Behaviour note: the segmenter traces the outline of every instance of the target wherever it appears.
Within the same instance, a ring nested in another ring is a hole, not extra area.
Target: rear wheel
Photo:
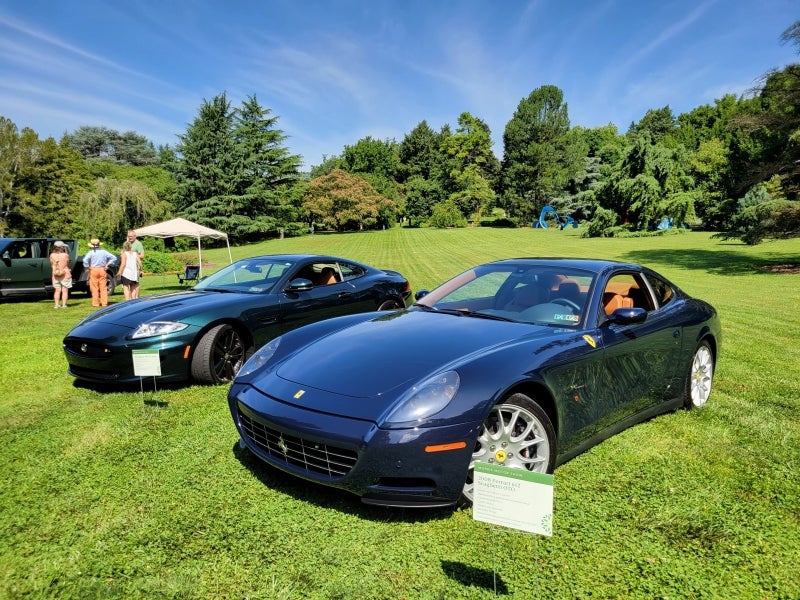
[[[697,347],[689,367],[688,380],[686,386],[684,403],[685,407],[690,409],[703,406],[707,401],[711,393],[714,370],[714,355],[708,342],[702,341]]]
[[[246,360],[247,354],[244,340],[237,330],[228,324],[222,324],[211,329],[202,337],[195,350],[191,365],[191,373],[193,378],[201,383],[216,385],[231,382]]]
[[[462,495],[462,503],[472,504],[474,497],[474,466],[476,462],[481,462],[528,470],[539,473],[552,473],[555,467],[556,455],[556,436],[551,420],[543,409],[526,395],[517,393],[494,406],[483,424],[474,449]]]

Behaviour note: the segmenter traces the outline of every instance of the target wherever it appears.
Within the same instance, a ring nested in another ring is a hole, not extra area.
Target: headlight
[[[155,321],[153,322],[141,324],[132,335],[132,339],[136,339],[162,335],[178,332],[188,327],[188,324],[179,322],[163,321]]]
[[[257,370],[266,365],[275,353],[281,341],[281,337],[273,339],[254,353],[244,364],[237,374],[237,378],[245,376]]]
[[[395,424],[422,420],[432,416],[444,409],[457,393],[460,383],[459,375],[454,371],[448,371],[431,377],[415,386],[401,398],[396,407],[387,418],[387,422]]]

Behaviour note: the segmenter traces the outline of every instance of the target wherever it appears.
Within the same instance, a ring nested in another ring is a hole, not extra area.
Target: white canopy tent
[[[144,237],[146,236],[160,238],[181,237],[189,237],[197,239],[198,256],[198,261],[200,268],[199,276],[202,276],[202,261],[201,238],[206,237],[217,239],[225,239],[228,250],[229,260],[232,264],[232,257],[227,234],[190,221],[183,218],[176,218],[167,221],[139,228],[134,230],[138,237]]]

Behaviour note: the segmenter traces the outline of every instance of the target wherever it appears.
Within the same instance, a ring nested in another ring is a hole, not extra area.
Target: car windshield
[[[594,274],[584,271],[559,265],[533,265],[504,263],[484,265],[465,272],[435,289],[420,300],[417,304],[421,308],[438,311],[542,325],[550,325],[562,327],[577,327],[586,311],[587,296],[594,279]]]
[[[290,261],[278,261],[268,258],[248,258],[227,266],[213,274],[202,279],[193,289],[198,290],[230,291],[256,293],[269,292],[282,277],[294,264]]]

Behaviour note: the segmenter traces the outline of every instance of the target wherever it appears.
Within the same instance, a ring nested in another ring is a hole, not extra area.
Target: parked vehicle
[[[31,296],[42,297],[53,294],[52,279],[52,272],[49,258],[54,242],[60,239],[68,246],[69,263],[73,281],[72,291],[90,293],[88,285],[88,270],[83,269],[83,256],[78,255],[78,241],[59,238],[30,238],[0,238],[0,298]],[[109,295],[114,295],[117,283],[116,274],[118,263],[109,269],[107,285]]]
[[[132,359],[134,350],[158,350],[162,382],[192,380],[207,384],[229,383],[252,352],[271,339],[294,328],[325,318],[363,312],[404,308],[411,295],[410,283],[398,272],[378,269],[345,258],[309,255],[275,255],[249,258],[238,261],[203,279],[189,291],[143,297],[101,309],[84,319],[64,338],[63,345],[71,375],[81,380],[99,383],[121,383],[138,382]]]
[[[702,406],[708,400],[721,343],[721,325],[714,307],[688,295],[654,271],[635,264],[595,260],[547,259],[514,259],[476,266],[426,294],[420,291],[413,307],[387,315],[366,314],[331,319],[294,330],[265,344],[243,367],[229,389],[229,407],[243,447],[269,464],[292,475],[354,493],[365,503],[396,506],[443,506],[473,499],[473,468],[478,461],[543,474],[621,430],[665,411]]]

